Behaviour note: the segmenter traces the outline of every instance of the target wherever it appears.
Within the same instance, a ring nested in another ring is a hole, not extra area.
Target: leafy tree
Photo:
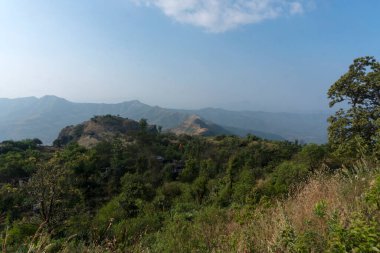
[[[232,197],[235,203],[244,204],[246,201],[246,199],[249,194],[250,193],[255,181],[254,177],[253,170],[247,167],[245,167],[240,173],[234,187]]]
[[[334,115],[329,118],[329,142],[334,150],[341,154],[348,156],[358,157],[360,146],[363,153],[370,153],[374,148],[380,125],[379,123],[380,113],[380,63],[373,57],[363,57],[354,60],[353,64],[349,67],[349,71],[331,86],[328,92],[328,97],[330,101],[329,106],[332,107],[339,103],[344,105],[345,109],[341,107]]]
[[[233,189],[238,170],[240,166],[238,158],[234,156],[231,156],[229,160],[227,166],[225,175],[223,179],[224,186],[221,190],[219,194],[220,195],[218,201],[221,206],[226,206],[230,204],[233,191]]]
[[[45,223],[48,224],[55,222],[59,222],[61,219],[65,219],[68,214],[68,210],[74,211],[73,207],[81,204],[80,197],[81,199],[80,193],[70,185],[68,180],[69,172],[66,167],[60,164],[58,155],[56,156],[46,163],[42,163],[35,173],[30,179],[26,187],[27,192],[30,194],[34,207],[39,211],[41,220]]]
[[[142,118],[141,120],[140,118],[139,124],[141,131],[146,131],[148,127],[148,124],[146,119]]]
[[[307,167],[303,164],[299,164],[292,161],[286,161],[281,163],[272,174],[267,183],[264,187],[263,192],[268,196],[272,196],[288,194],[291,187],[301,182],[306,180],[308,175],[308,171]]]
[[[296,155],[296,160],[308,166],[308,168],[312,171],[314,171],[319,168],[322,164],[327,155],[326,145],[309,144],[305,146],[304,146],[300,152]]]
[[[199,168],[197,161],[194,159],[188,159],[185,164],[185,166],[180,175],[180,180],[184,182],[191,182],[198,176]]]
[[[208,182],[206,177],[202,175],[203,176],[200,176],[193,182],[192,187],[193,193],[197,203],[202,204],[202,202],[206,194],[207,190],[207,182]]]

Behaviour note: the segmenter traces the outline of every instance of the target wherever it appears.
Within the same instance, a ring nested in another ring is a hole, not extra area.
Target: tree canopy
[[[331,86],[328,92],[328,97],[330,101],[329,106],[333,107],[340,103],[341,107],[336,111],[335,115],[329,118],[329,142],[333,148],[338,154],[353,157],[357,157],[364,154],[361,153],[371,154],[376,148],[379,135],[380,119],[380,63],[373,57],[368,56],[355,59],[353,63],[345,74]]]

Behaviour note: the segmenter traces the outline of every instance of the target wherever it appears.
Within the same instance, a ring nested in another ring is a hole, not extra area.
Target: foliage
[[[359,157],[364,154],[371,154],[374,150],[378,139],[380,111],[380,63],[373,57],[363,57],[354,60],[354,63],[349,67],[349,71],[345,74],[336,82],[331,87],[328,92],[328,97],[330,100],[330,108],[341,102],[344,108],[340,108],[335,114],[329,118],[329,142],[333,148],[338,154],[347,157]]]
[[[294,162],[289,161],[285,161],[278,166],[272,174],[267,182],[260,190],[264,192],[269,196],[273,196],[286,194],[290,191],[291,187],[302,182],[306,180],[309,172],[307,168],[304,164],[298,164]]]
[[[86,149],[74,143],[54,151],[34,149],[37,153],[26,150],[10,151],[2,156],[10,161],[18,161],[21,170],[30,167],[27,182],[21,185],[11,180],[0,189],[1,226],[4,230],[2,241],[9,251],[28,249],[42,249],[53,252],[119,252],[265,252],[269,249],[280,252],[298,252],[323,251],[340,252],[351,251],[370,252],[378,249],[379,229],[379,178],[363,173],[351,176],[345,174],[337,182],[343,185],[340,190],[336,185],[327,185],[336,177],[327,169],[325,179],[316,179],[327,184],[316,189],[314,177],[324,161],[330,159],[327,146],[309,145],[302,146],[296,143],[265,141],[250,137],[245,138],[227,137],[222,138],[178,137],[163,133],[147,134],[142,132],[132,137],[139,141],[116,139],[111,142],[103,142],[90,149]],[[338,196],[362,196],[359,204],[353,204],[354,198],[347,198],[347,206],[359,206],[341,212],[333,206],[343,200],[328,198],[332,192]],[[347,187],[357,181],[356,192]],[[329,191],[317,198],[309,195]],[[276,207],[276,201],[284,201],[280,207]],[[279,208],[271,214],[267,213],[272,208]],[[352,180],[349,185],[344,178]],[[369,182],[363,183],[362,176]],[[357,169],[346,173],[356,173]],[[297,200],[297,204],[287,204]],[[164,154],[173,154],[167,158]]]

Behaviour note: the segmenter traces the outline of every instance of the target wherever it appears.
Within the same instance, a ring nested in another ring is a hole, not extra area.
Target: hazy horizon
[[[54,1],[0,0],[0,97],[39,97],[50,94],[75,102],[113,103],[134,100],[147,104],[170,108],[196,109],[210,107],[237,110],[280,112],[328,112],[327,91],[331,84],[346,72],[353,59],[360,56],[372,55],[380,59],[380,35],[378,31],[380,19],[376,18],[380,5],[379,1],[371,0],[363,2],[351,0],[345,1],[287,0],[205,1],[143,0],[112,0]]]
[[[267,110],[243,109],[235,109],[226,107],[218,106],[194,107],[167,107],[157,104],[150,104],[145,102],[138,99],[115,101],[106,102],[102,101],[89,101],[91,100],[76,101],[62,97],[51,94],[47,94],[49,95],[37,96],[15,97],[0,97],[0,99],[7,99],[12,100],[32,98],[41,99],[44,97],[48,97],[50,96],[60,98],[72,103],[91,104],[119,104],[127,102],[131,102],[136,101],[143,104],[154,107],[157,106],[165,109],[182,110],[192,110],[215,109],[219,109],[227,111],[231,111],[242,112],[246,111],[257,112],[280,113],[288,113],[305,114],[314,113],[319,114],[317,113],[327,114],[331,113],[335,110],[328,108],[324,110],[308,110],[310,111],[303,110],[285,111],[277,110],[279,111]]]

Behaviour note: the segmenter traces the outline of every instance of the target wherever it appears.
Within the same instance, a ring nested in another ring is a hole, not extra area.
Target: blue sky
[[[238,0],[123,0],[0,0],[0,97],[41,96],[51,94],[82,102],[115,102],[137,99],[148,104],[176,108],[219,107],[236,110],[299,111],[318,111],[327,110],[326,92],[330,85],[344,73],[353,59],[360,56],[371,55],[380,60],[380,0]]]

